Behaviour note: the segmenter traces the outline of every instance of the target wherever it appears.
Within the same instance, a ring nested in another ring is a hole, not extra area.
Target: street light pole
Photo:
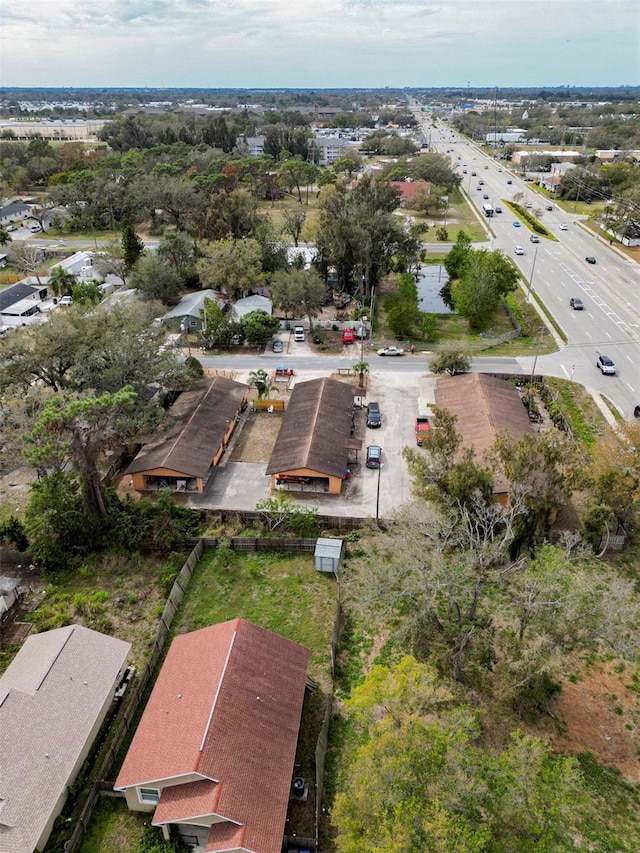
[[[535,268],[539,246],[541,244],[537,244],[534,256],[531,273],[529,279],[527,297],[527,302],[531,302],[532,285]]]

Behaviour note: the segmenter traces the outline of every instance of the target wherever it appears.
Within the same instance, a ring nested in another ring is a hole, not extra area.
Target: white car
[[[518,255],[524,255],[525,253],[523,247],[519,246],[516,246],[515,249],[515,254]]]
[[[559,229],[563,231],[567,231],[568,230],[568,226],[565,224],[563,223],[559,225]]]
[[[388,346],[378,350],[378,356],[403,356],[405,351],[401,348],[394,346]]]

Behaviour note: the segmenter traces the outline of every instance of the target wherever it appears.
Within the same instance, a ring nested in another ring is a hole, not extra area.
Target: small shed
[[[342,557],[344,544],[342,539],[326,538],[321,537],[317,539],[314,554],[315,570],[322,572],[329,572],[337,575],[339,567]]]
[[[19,578],[0,576],[0,623],[4,620],[11,609],[16,603],[18,599],[18,589],[20,582]]]

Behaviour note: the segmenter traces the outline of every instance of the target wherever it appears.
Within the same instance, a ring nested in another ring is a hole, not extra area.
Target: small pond
[[[428,264],[421,267],[417,283],[418,301],[418,309],[426,313],[445,314],[449,314],[453,313],[444,302],[440,296],[440,290],[449,280],[448,274],[443,265]]]

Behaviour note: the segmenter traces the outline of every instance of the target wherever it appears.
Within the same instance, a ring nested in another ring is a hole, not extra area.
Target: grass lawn
[[[563,379],[547,377],[546,381],[548,386],[556,392],[559,398],[560,406],[576,438],[582,442],[584,446],[588,448],[592,446],[598,436],[604,434],[609,429],[608,424],[592,397],[582,385]]]
[[[86,834],[80,849],[81,853],[136,853],[145,823],[149,821],[149,815],[140,813],[129,812],[125,799],[108,797],[101,797],[95,809]]]
[[[283,221],[282,217],[285,210],[301,207],[295,198],[286,197],[278,200],[273,203],[266,202],[261,205],[259,211],[263,216],[267,215],[276,231],[282,228]],[[300,240],[302,242],[315,242],[318,214],[316,193],[310,192],[308,203],[304,189],[302,193],[303,201],[302,206],[307,215]],[[292,242],[290,235],[286,235],[286,240]]]
[[[231,552],[228,560],[220,560],[214,551],[205,552],[195,571],[181,609],[174,624],[175,633],[183,633],[240,616],[265,628],[302,644],[309,648],[311,654],[309,674],[324,686],[328,685],[330,661],[330,640],[335,614],[337,590],[333,576],[315,572],[312,553],[293,554],[269,553],[247,554]]]

